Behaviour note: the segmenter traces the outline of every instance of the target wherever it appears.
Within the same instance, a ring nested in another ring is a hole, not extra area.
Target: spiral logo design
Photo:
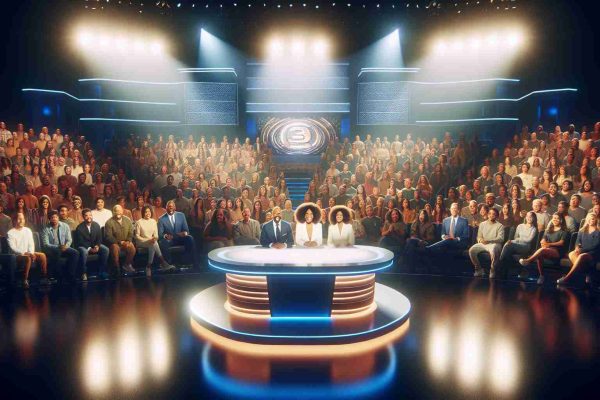
[[[330,140],[336,139],[336,131],[334,126],[325,118],[271,118],[264,125],[261,135],[263,142],[271,145],[276,152],[287,154],[313,154],[321,152],[325,149]]]

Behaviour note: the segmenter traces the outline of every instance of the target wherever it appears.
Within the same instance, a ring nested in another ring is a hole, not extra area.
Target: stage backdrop
[[[312,118],[308,117],[296,118],[282,118],[273,117],[265,119],[261,126],[261,139],[272,147],[276,153],[294,155],[302,154],[306,155],[311,154],[318,154],[325,150],[328,143],[336,138],[338,130],[335,125],[340,125],[336,122],[324,117]]]

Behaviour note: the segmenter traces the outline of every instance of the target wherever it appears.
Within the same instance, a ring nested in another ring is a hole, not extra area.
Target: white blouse
[[[307,230],[307,223],[296,223],[295,240],[295,244],[299,246],[304,246],[305,242],[311,241],[315,241],[319,247],[323,244],[322,224],[320,223],[313,224],[313,228],[311,237],[309,237]]]
[[[354,233],[353,229],[352,224],[343,224],[341,233],[337,223],[329,226],[328,233],[328,240],[327,244],[330,246],[343,246],[354,245],[355,241]]]

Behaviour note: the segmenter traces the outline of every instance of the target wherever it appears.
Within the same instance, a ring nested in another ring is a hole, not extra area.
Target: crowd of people
[[[539,125],[532,133],[526,126],[502,148],[483,149],[476,136],[468,138],[445,133],[441,139],[406,136],[349,138],[329,143],[314,171],[302,205],[294,208],[286,183],[285,173],[274,163],[268,143],[246,139],[139,135],[117,136],[98,149],[82,135],[72,136],[44,128],[38,133],[19,124],[13,132],[0,124],[0,238],[4,238],[2,252],[15,254],[18,267],[23,269],[22,284],[27,288],[30,267],[39,265],[43,284],[48,284],[47,276],[52,270],[67,281],[87,280],[87,265],[92,259],[98,263],[101,277],[135,272],[133,265],[137,252],[144,255],[146,275],[151,275],[157,262],[163,271],[173,271],[172,249],[183,246],[195,268],[201,268],[201,254],[222,246],[260,244],[272,247],[369,244],[382,246],[394,251],[410,269],[439,254],[466,253],[472,261],[475,277],[486,276],[479,255],[488,254],[491,260],[490,279],[508,263],[537,264],[540,284],[544,281],[544,261],[568,257],[572,266],[559,283],[567,281],[577,270],[593,268],[600,254],[600,196],[593,188],[600,188],[600,123],[577,132],[572,124],[564,133],[558,125],[550,134]],[[576,234],[575,247],[571,250],[570,237]]]

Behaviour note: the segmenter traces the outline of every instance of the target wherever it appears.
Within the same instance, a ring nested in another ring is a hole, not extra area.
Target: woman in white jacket
[[[321,209],[315,203],[303,203],[296,209],[295,216],[296,223],[295,232],[295,243],[297,246],[310,247],[317,247],[323,245],[323,239],[322,224],[320,223],[321,215]]]
[[[354,232],[352,224],[352,211],[346,207],[339,205],[332,208],[329,214],[329,219],[330,225],[328,231],[328,240],[327,244],[330,246],[340,247],[349,246],[353,246],[355,242]]]

